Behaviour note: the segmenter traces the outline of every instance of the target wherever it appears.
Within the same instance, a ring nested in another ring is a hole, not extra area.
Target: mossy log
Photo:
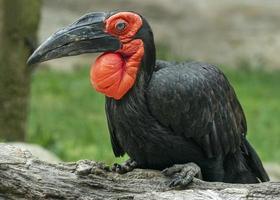
[[[159,171],[151,170],[138,169],[124,175],[120,175],[109,170],[109,167],[102,163],[86,160],[70,163],[51,164],[40,160],[36,158],[29,152],[23,149],[4,144],[0,144],[0,199],[83,199],[116,199],[155,200],[162,199],[166,200],[177,199],[195,199],[193,200],[203,199],[280,199],[280,183],[274,182],[255,184],[248,184],[244,185],[240,184],[211,183],[195,179],[188,187],[183,189],[173,188],[168,188],[166,184],[169,180],[168,178],[163,176]]]

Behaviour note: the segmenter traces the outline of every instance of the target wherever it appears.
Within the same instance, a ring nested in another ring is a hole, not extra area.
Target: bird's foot
[[[135,161],[131,159],[128,160],[122,164],[118,164],[118,163],[113,164],[112,168],[110,169],[114,172],[116,172],[120,174],[123,174],[131,171],[137,167],[137,165],[136,161]]]
[[[165,176],[172,177],[171,181],[169,183],[168,181],[168,186],[171,187],[183,187],[187,186],[190,182],[192,182],[194,178],[197,178],[202,179],[201,169],[200,168],[197,164],[193,163],[188,163],[186,164],[177,164],[169,168],[164,169],[162,172]]]

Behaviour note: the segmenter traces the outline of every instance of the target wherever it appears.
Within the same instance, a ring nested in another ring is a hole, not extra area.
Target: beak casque
[[[104,32],[104,22],[106,18],[107,14],[102,12],[98,13],[91,13],[86,15],[82,17],[74,23],[67,27],[62,29],[55,33],[47,39],[44,43],[40,45],[30,57],[26,63],[30,65],[42,62],[49,60],[68,56],[72,56],[87,53],[92,53],[110,51],[114,51],[118,50],[121,46],[120,41],[115,37]]]

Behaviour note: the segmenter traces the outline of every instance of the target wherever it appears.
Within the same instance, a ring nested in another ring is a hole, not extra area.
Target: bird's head
[[[121,99],[133,86],[136,82],[139,71],[143,70],[147,73],[150,73],[155,63],[155,53],[153,35],[149,25],[143,17],[136,13],[132,12],[120,12],[108,13],[98,12],[85,15],[69,26],[60,30],[52,35],[42,44],[41,44],[28,60],[28,64],[33,64],[57,58],[82,54],[87,53],[91,53],[104,52],[95,61],[92,65],[91,72],[91,83],[96,90],[104,94],[117,100]]]

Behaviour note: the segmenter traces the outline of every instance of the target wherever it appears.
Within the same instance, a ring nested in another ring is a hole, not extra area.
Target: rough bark
[[[72,163],[50,164],[39,160],[33,156],[28,151],[8,145],[0,144],[0,199],[97,199],[123,199],[152,200],[163,199],[167,200],[176,199],[268,199],[280,199],[280,183],[274,182],[248,185],[217,183],[212,183],[196,180],[185,189],[169,189],[166,185],[169,179],[163,176],[159,171],[138,169],[126,174],[121,175],[111,172],[105,164],[85,160]]]
[[[29,56],[36,41],[37,30],[40,18],[40,10],[41,0],[0,0],[0,48],[0,117],[0,138],[9,141],[20,140],[20,141],[24,140],[26,125],[27,115],[28,99],[30,87],[30,74],[31,70],[26,66],[26,61]]]

